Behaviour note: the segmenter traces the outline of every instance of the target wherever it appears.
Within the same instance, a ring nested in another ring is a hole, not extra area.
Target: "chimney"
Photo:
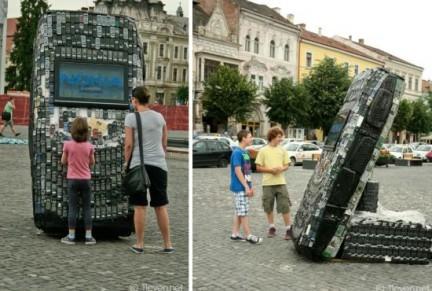
[[[364,44],[364,40],[365,39],[361,38],[357,41],[361,44]]]
[[[292,23],[294,23],[294,14],[291,14],[291,13],[287,15],[287,20],[291,22]]]
[[[352,35],[349,35],[349,40],[352,41]]]
[[[322,28],[320,27],[319,26],[318,31],[319,36],[323,35],[322,34]]]
[[[306,28],[306,24],[304,23],[300,23],[302,24],[298,24],[298,26],[301,30],[305,30]]]
[[[279,14],[280,14],[281,10],[282,9],[278,7],[275,7],[271,9],[273,9],[273,10]]]

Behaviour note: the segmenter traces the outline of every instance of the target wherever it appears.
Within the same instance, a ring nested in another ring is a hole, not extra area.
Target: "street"
[[[148,208],[144,253],[140,255],[134,254],[127,248],[135,242],[134,235],[125,238],[111,239],[97,238],[96,246],[87,246],[80,242],[73,246],[61,244],[60,238],[47,235],[35,228],[32,217],[32,203],[29,154],[27,145],[0,145],[1,166],[0,171],[0,236],[1,240],[0,257],[0,290],[152,290],[148,288],[172,288],[169,290],[188,290],[188,164],[186,158],[169,158],[168,163],[169,170],[168,183],[168,194],[170,201],[169,211],[171,223],[171,234],[176,253],[168,255],[156,253],[162,246],[162,241],[153,210]]]
[[[193,276],[194,290],[224,290],[228,289],[241,290],[404,290],[397,287],[425,288],[408,290],[431,290],[432,264],[422,265],[373,264],[343,261],[335,261],[327,263],[315,263],[307,260],[297,254],[292,243],[283,239],[283,223],[280,215],[276,217],[277,236],[273,238],[266,238],[267,223],[261,206],[261,174],[252,174],[255,195],[250,202],[250,224],[252,233],[264,237],[262,245],[252,245],[246,242],[232,242],[230,239],[233,211],[232,195],[229,191],[229,168],[198,168],[193,170],[194,216],[193,220],[194,246]],[[430,186],[432,175],[432,164],[428,163],[420,167],[398,167],[391,164],[388,168],[375,167],[373,178],[380,183],[379,202],[386,208],[393,211],[418,210],[426,216],[427,223],[432,223],[432,200]],[[300,165],[289,169],[286,173],[289,194],[293,204],[292,211],[296,212],[312,170],[304,170]]]

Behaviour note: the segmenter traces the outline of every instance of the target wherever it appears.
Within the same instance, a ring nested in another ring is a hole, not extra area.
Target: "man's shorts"
[[[160,207],[168,204],[167,191],[167,172],[159,167],[149,165],[145,165],[145,167],[149,177],[151,185],[149,190],[150,194],[150,207]],[[147,193],[138,193],[129,197],[129,203],[135,206],[148,206]]]
[[[273,212],[275,200],[277,204],[277,213],[287,214],[290,210],[291,204],[286,186],[287,185],[272,185],[270,186],[263,186],[263,190],[262,203],[264,211],[267,213]]]
[[[246,216],[248,215],[249,207],[249,200],[244,190],[240,192],[235,192],[233,193],[234,197],[235,210],[235,214],[238,216]]]

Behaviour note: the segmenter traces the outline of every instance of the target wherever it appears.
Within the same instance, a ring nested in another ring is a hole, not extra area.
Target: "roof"
[[[406,64],[417,67],[421,67],[414,64],[408,62],[387,52],[377,48],[364,44],[365,43],[353,42],[356,44],[370,50],[375,52],[376,53],[387,57],[391,60],[392,60]]]
[[[254,12],[265,16],[289,25],[293,28],[298,28],[286,18],[281,15],[273,9],[269,7],[266,5],[259,4],[245,0],[234,0],[242,9],[249,10]]]
[[[382,63],[382,62],[369,56],[364,53],[349,46],[332,38],[331,38],[311,32],[306,30],[302,30],[300,36],[301,40],[306,40],[324,45],[330,47],[334,48],[353,54],[378,62]]]
[[[193,8],[193,27],[194,31],[198,31],[198,27],[201,26],[206,26],[210,18],[211,17],[207,14],[205,12],[202,8],[202,7],[198,5],[194,5]]]
[[[172,15],[167,15],[166,18],[167,18],[167,22],[173,24],[174,26],[174,34],[179,34],[181,35],[188,34],[188,18],[184,17],[180,17]]]

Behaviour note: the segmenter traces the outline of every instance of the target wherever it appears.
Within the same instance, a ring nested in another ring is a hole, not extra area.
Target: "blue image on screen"
[[[120,102],[125,100],[125,88],[124,77],[125,79],[124,68],[121,66],[98,64],[68,63],[60,63],[59,68],[58,83],[59,89],[58,93],[60,98],[65,99],[82,99],[83,102],[87,99],[110,101],[115,101]]]

